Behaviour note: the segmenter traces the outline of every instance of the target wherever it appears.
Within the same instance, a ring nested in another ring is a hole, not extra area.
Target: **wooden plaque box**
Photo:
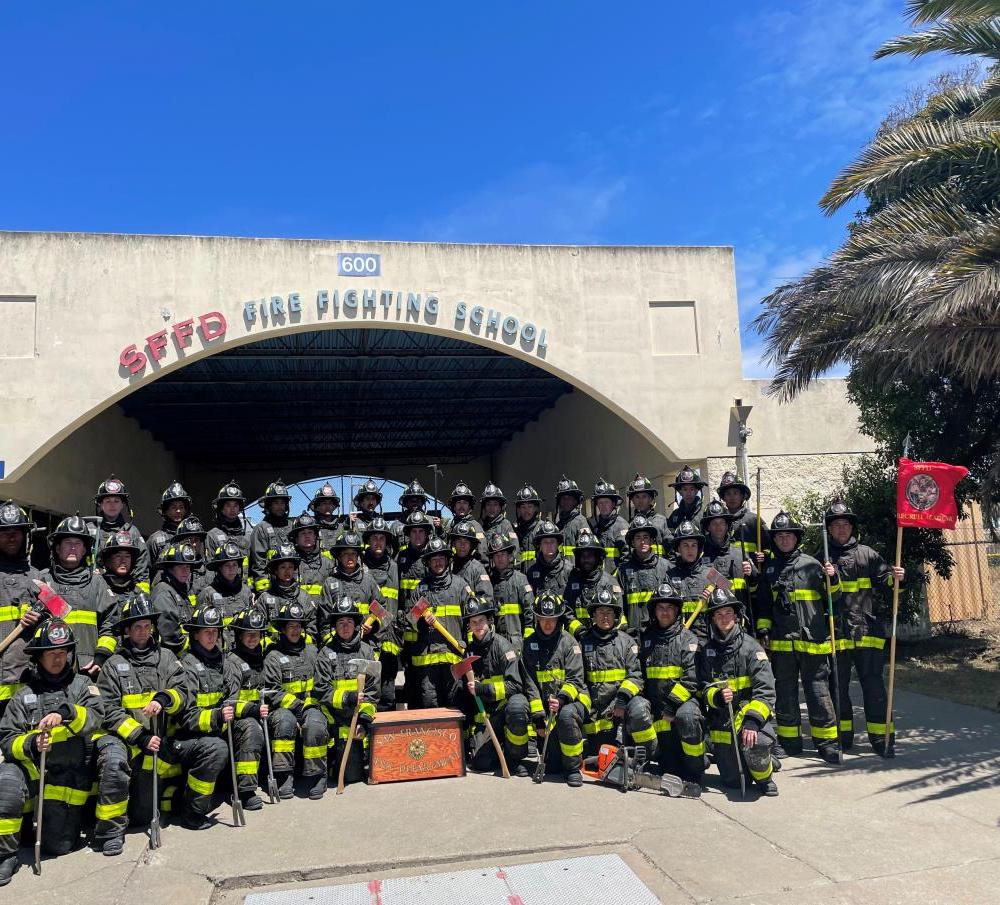
[[[463,715],[460,711],[446,708],[384,712],[378,713],[370,729],[370,763],[369,784],[447,777],[464,776],[466,772],[463,737]]]

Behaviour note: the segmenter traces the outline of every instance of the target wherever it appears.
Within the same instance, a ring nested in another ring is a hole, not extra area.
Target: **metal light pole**
[[[736,425],[736,466],[738,479],[746,484],[748,478],[749,470],[747,454],[747,439],[753,434],[752,429],[747,427],[747,421],[753,406],[743,405],[742,399],[736,398],[731,409],[731,416]]]

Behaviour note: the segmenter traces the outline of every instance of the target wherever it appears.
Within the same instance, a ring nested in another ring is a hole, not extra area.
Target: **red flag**
[[[951,529],[955,527],[958,513],[954,495],[955,485],[969,473],[967,468],[936,462],[917,462],[902,457],[899,461],[897,485],[897,524],[901,527],[919,527],[935,529]]]

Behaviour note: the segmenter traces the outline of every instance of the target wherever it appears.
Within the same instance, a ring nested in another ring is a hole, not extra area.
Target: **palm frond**
[[[1000,19],[966,20],[948,19],[931,28],[911,34],[899,36],[888,41],[875,51],[874,58],[879,59],[893,55],[909,55],[915,57],[937,52],[943,52],[969,56],[981,56],[1000,61]]]
[[[995,0],[908,0],[907,5],[908,16],[915,26],[945,17],[950,18],[974,18],[1000,16],[1000,3]]]

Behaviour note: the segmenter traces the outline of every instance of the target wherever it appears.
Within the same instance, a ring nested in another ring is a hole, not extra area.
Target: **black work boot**
[[[518,762],[516,766],[514,772],[515,776],[524,778],[530,776],[531,774],[526,764],[522,762]]]
[[[775,797],[779,795],[778,789],[773,779],[769,777],[768,779],[759,781],[756,784],[758,789],[762,795],[769,797]]]
[[[239,795],[241,804],[244,810],[252,811],[261,810],[263,807],[263,803],[259,796],[254,792],[244,792]]]
[[[577,769],[569,771],[566,775],[566,781],[568,786],[574,788],[581,787],[583,782],[581,772]]]
[[[820,750],[819,753],[824,761],[829,764],[841,764],[841,753],[838,747],[833,746],[829,746]]]
[[[291,772],[285,773],[275,773],[275,779],[278,785],[278,794],[280,799],[289,799],[293,797],[294,793],[294,778]]]
[[[181,818],[181,822],[184,827],[191,830],[202,830],[206,829],[212,825],[212,821],[205,815],[199,814],[188,808],[186,808],[183,813]]]
[[[16,853],[0,859],[0,886],[5,886],[10,882],[13,875],[19,869],[19,859]]]
[[[312,800],[319,800],[323,798],[327,788],[327,778],[325,772],[323,772],[314,777],[313,784],[309,790],[308,797]]]
[[[116,836],[104,841],[102,845],[102,854],[110,857],[122,854],[124,845],[124,840],[122,836]]]

